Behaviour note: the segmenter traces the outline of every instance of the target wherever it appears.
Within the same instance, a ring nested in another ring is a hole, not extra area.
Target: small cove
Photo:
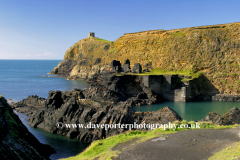
[[[43,130],[31,127],[27,124],[27,118],[29,117],[21,113],[16,113],[19,117],[23,123],[28,129],[40,142],[44,144],[48,144],[56,150],[56,153],[51,155],[50,158],[50,159],[55,160],[62,158],[66,158],[68,157],[75,156],[80,153],[86,148],[87,148],[89,144],[87,144],[75,139],[71,139],[64,136],[59,135],[55,134],[52,134]]]

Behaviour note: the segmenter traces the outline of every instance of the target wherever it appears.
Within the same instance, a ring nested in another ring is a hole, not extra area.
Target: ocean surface
[[[37,95],[41,97],[47,98],[50,90],[54,90],[67,91],[72,90],[75,88],[85,88],[87,83],[86,81],[72,80],[68,80],[65,78],[58,77],[54,75],[48,74],[53,68],[57,66],[60,60],[0,60],[0,95],[3,95],[7,99],[12,99],[12,101],[19,101],[26,98],[30,95]]]

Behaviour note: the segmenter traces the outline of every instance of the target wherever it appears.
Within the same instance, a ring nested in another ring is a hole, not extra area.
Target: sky
[[[62,60],[67,49],[75,43],[80,40],[87,37],[89,32],[95,32],[95,36],[107,40],[114,41],[125,33],[129,33],[149,30],[164,29],[165,30],[198,26],[240,22],[239,15],[240,17],[240,0],[148,0],[0,0],[0,59],[35,59]]]

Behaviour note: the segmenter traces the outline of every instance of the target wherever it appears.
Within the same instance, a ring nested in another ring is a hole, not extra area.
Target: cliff
[[[52,73],[63,75],[67,77],[71,77],[87,79],[92,77],[93,73],[99,73],[104,70],[108,70],[109,66],[113,59],[119,60],[123,64],[126,59],[131,60],[131,69],[135,63],[139,63],[143,66],[143,70],[147,68],[154,72],[161,74],[161,71],[170,71],[175,72],[180,71],[188,73],[203,72],[209,81],[223,94],[240,94],[240,79],[239,81],[240,70],[239,66],[240,62],[240,23],[235,23],[218,25],[195,27],[170,30],[155,30],[132,33],[125,34],[113,42],[105,41],[94,37],[90,37],[82,40],[70,47],[65,54],[64,61],[60,63],[58,67],[53,70]],[[67,72],[63,70],[67,68]]]
[[[22,123],[18,116],[14,113],[12,109],[8,104],[5,98],[1,96],[0,97],[0,153],[1,159],[22,160],[20,159],[33,160],[40,160],[49,159],[50,154],[54,153],[55,151],[48,145],[41,144],[27,129]]]

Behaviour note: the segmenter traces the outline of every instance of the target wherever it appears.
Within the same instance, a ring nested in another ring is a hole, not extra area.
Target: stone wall
[[[142,81],[144,85],[145,86],[149,88],[155,93],[160,96],[163,100],[172,101],[176,101],[182,102],[198,100],[198,96],[201,95],[206,94],[205,89],[202,85],[198,85],[202,83],[204,84],[206,83],[202,77],[196,78],[192,80],[183,82],[181,81],[181,77],[178,75],[151,75],[149,76],[143,76]],[[216,90],[214,93],[218,93]]]

